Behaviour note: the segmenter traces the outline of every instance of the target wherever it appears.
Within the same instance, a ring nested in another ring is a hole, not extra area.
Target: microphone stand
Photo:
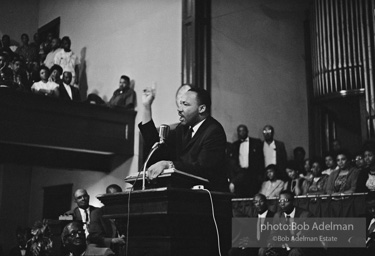
[[[153,146],[144,164],[143,168],[142,185],[142,190],[145,190],[145,178],[146,168],[147,164],[154,152],[158,149],[160,145],[164,143],[165,142],[161,140],[160,142],[156,142]]]

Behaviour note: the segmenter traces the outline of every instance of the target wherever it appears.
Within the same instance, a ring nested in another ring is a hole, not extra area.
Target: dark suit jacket
[[[112,226],[112,225],[109,219],[105,219],[102,217],[103,213],[103,208],[99,208],[96,210],[89,214],[93,218],[90,220],[89,229],[89,234],[88,241],[93,244],[95,244],[100,247],[107,247],[111,248],[111,241],[113,237],[117,234],[112,234],[116,232]]]
[[[89,244],[95,244],[100,247],[110,247],[111,243],[111,232],[111,228],[109,220],[102,218],[102,209],[89,205],[90,217],[90,222],[88,226],[89,235],[87,238]],[[67,214],[73,214],[73,220],[82,221],[82,216],[77,206],[72,212],[68,212]]]
[[[298,207],[295,207],[295,213],[293,221],[297,223],[297,224],[302,223],[308,218],[311,218],[315,216],[310,212]],[[282,223],[285,224],[286,220],[285,216],[283,212],[280,211],[276,213],[275,214],[273,218],[273,223],[276,224]],[[281,245],[274,242],[273,239],[274,236],[281,235],[281,236],[285,235],[285,232],[290,232],[288,231],[280,231],[272,230],[270,233],[269,242],[277,246]],[[290,233],[287,234],[290,235]],[[280,243],[284,243],[286,242],[284,242]],[[299,234],[302,235],[304,234]]]
[[[276,153],[276,164],[278,168],[278,177],[284,180],[287,178],[286,171],[287,159],[287,155],[284,143],[280,141],[276,140],[273,141],[275,141]],[[263,143],[266,143],[265,140]],[[262,150],[263,148],[263,144],[262,145]]]
[[[224,191],[228,191],[228,183],[226,177],[225,162],[226,136],[222,125],[209,115],[202,124],[194,136],[190,141],[186,141],[186,134],[188,133],[189,127],[180,124],[173,130],[171,130],[167,139],[167,148],[164,155],[159,154],[158,157],[152,159],[149,164],[162,160],[172,160],[176,169],[185,172],[208,179],[210,182],[211,190]],[[153,120],[143,125],[140,122],[139,127],[147,148],[150,149],[155,142],[159,141],[159,137]]]
[[[249,137],[249,167],[250,171],[255,172],[253,173],[259,174],[263,173],[264,167],[263,145],[260,139],[253,138]],[[239,139],[232,144],[233,146],[233,159],[236,165],[236,166],[240,168],[239,159],[239,153],[241,142]]]
[[[62,99],[66,100],[81,101],[81,97],[80,94],[79,89],[73,86],[69,85],[72,91],[72,100],[69,96],[68,92],[66,90],[65,86],[64,86],[62,81],[60,82],[59,83],[59,98]]]

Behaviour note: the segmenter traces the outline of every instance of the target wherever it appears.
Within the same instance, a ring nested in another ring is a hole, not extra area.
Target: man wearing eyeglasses
[[[286,168],[287,159],[287,155],[284,143],[280,141],[276,140],[274,140],[274,128],[270,125],[266,125],[263,129],[264,142],[263,143],[264,166],[265,167],[270,166],[268,165],[273,164],[277,166],[278,170],[277,176],[282,179],[285,180],[287,179],[285,170]]]
[[[313,217],[313,214],[301,208],[294,206],[294,194],[290,191],[284,190],[280,192],[278,204],[280,210],[274,215],[273,220],[273,224],[277,224],[279,223],[286,224],[290,224],[291,222],[302,223],[305,219]],[[268,242],[267,248],[259,248],[259,256],[270,255],[291,255],[295,256],[304,255],[311,255],[310,252],[311,250],[307,248],[291,248],[291,244],[288,244],[288,242],[275,242],[273,238],[279,236],[286,236],[284,235],[292,236],[292,235],[296,236],[301,235],[292,230],[282,231],[276,230],[278,231],[272,230],[269,237]]]
[[[91,256],[89,255],[103,256],[114,255],[113,251],[108,248],[101,248],[90,245],[87,245],[86,240],[85,232],[83,226],[80,222],[71,222],[65,226],[62,232],[61,237],[63,246],[71,256]]]

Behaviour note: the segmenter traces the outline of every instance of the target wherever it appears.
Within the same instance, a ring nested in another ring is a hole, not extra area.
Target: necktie
[[[189,129],[186,135],[186,143],[187,143],[191,140],[193,131],[193,128],[189,128]]]
[[[85,220],[82,222],[86,223],[90,222],[89,221],[87,209],[85,209],[84,212],[84,216],[83,220]]]
[[[261,223],[261,219],[262,218],[258,217],[257,224],[257,239],[259,242],[260,238],[260,231]]]

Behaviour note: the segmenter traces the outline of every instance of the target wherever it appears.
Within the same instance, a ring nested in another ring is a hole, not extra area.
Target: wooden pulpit
[[[213,201],[214,212],[219,232],[220,242],[218,242],[215,225],[213,218],[210,197],[208,191],[182,188],[162,187],[151,189],[100,195],[96,197],[104,204],[104,218],[115,219],[116,226],[120,234],[126,235],[128,230],[128,242],[127,255],[125,249],[120,250],[121,256],[129,255],[134,256],[142,255],[157,256],[210,256],[219,255],[218,246],[220,243],[221,255],[226,255],[231,246],[231,219],[232,215],[231,200],[231,193],[211,192]]]

